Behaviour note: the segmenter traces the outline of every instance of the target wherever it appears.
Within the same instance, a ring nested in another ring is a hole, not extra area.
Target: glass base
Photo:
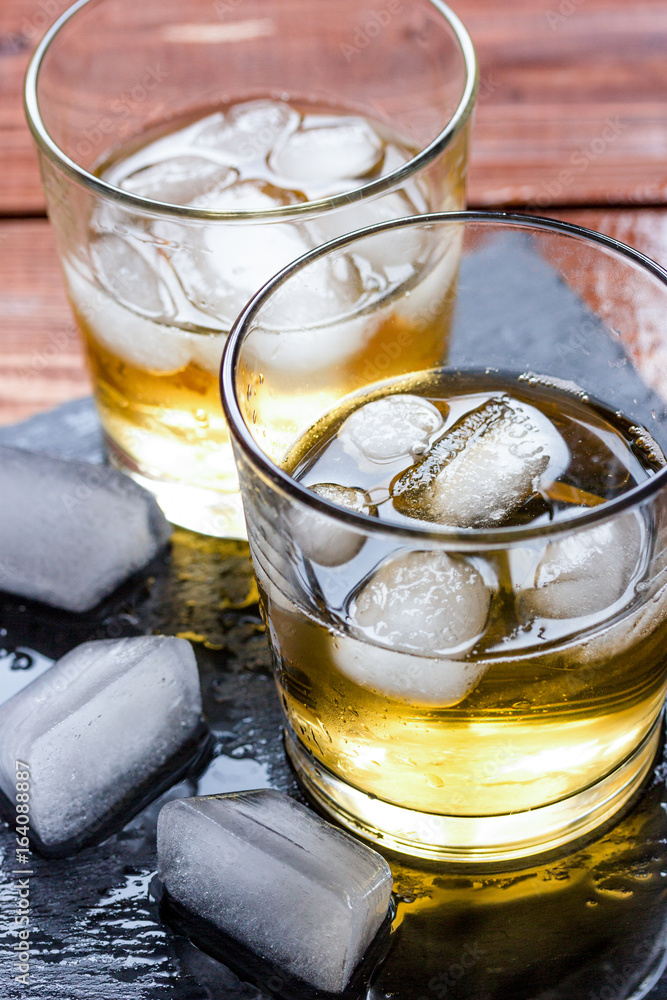
[[[661,743],[662,713],[634,752],[612,772],[593,785],[569,797],[532,810],[488,816],[437,815],[404,808],[376,798],[348,784],[324,767],[309,754],[291,729],[286,729],[286,746],[288,754],[306,791],[321,808],[348,829],[381,846],[400,853],[444,862],[465,863],[489,863],[504,862],[548,852],[587,835],[610,820],[638,793],[648,776]]]
[[[241,497],[239,491],[226,493],[177,481],[156,479],[139,471],[135,465],[126,460],[124,453],[107,438],[107,448],[109,459],[112,465],[129,476],[154,495],[167,519],[172,523],[201,534],[224,538],[247,540],[247,533]]]

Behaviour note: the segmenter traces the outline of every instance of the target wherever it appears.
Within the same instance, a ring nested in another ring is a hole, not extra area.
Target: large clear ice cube
[[[226,113],[217,112],[198,123],[193,132],[192,145],[227,162],[240,165],[265,156],[278,141],[298,127],[301,115],[284,102],[262,99],[237,104]]]
[[[432,437],[443,425],[443,419],[437,408],[427,400],[408,394],[395,394],[369,402],[355,410],[344,422],[336,434],[345,449],[356,458],[360,456],[372,462],[382,462],[393,461],[404,456],[415,458],[425,452]]]
[[[462,558],[435,552],[402,552],[385,560],[357,592],[349,606],[350,635],[332,637],[332,654],[340,670],[361,685],[382,694],[415,703],[445,706],[457,704],[476,686],[486,670],[486,664],[462,658],[483,632],[489,613],[491,593],[478,570]]]
[[[548,486],[564,472],[569,463],[569,452],[565,441],[550,420],[536,408],[504,394],[487,401],[465,415],[435,442],[429,453],[395,480],[392,486],[393,502],[397,510],[408,516],[455,527],[493,527],[504,523],[537,491]]]
[[[478,570],[462,558],[441,552],[413,551],[398,554],[384,561],[357,593],[350,605],[350,615],[355,626],[375,641],[400,650],[425,654],[450,653],[470,644],[481,634],[487,619],[490,602],[490,592]]]
[[[601,612],[615,604],[623,597],[631,583],[639,578],[646,546],[646,529],[639,516],[634,513],[628,513],[589,529],[581,530],[549,543],[519,595],[519,605],[523,611],[543,618],[558,619],[576,618]]]
[[[296,505],[291,514],[291,524],[294,539],[306,558],[320,565],[330,567],[342,565],[356,556],[364,544],[365,536],[363,532],[348,528],[336,521],[333,517]],[[309,486],[309,489],[324,499],[353,511],[370,515],[377,513],[367,494],[362,490],[352,487],[345,487],[332,483],[322,483]]]
[[[192,647],[185,640],[162,636],[93,641],[78,646],[0,707],[0,788],[7,798],[14,800],[16,761],[30,765],[30,827],[48,853],[66,853],[92,843],[122,826],[136,810],[137,796],[157,795],[165,787],[163,769],[176,759],[192,743],[193,754],[202,725],[199,677]]]
[[[391,869],[378,854],[285,795],[271,790],[174,800],[163,807],[158,820],[158,873],[169,894],[177,903],[299,981],[331,993],[342,992],[387,915],[392,885]]]
[[[217,196],[238,178],[238,171],[229,166],[223,165],[203,156],[185,154],[166,158],[142,167],[126,176],[120,184],[123,189],[152,200],[185,206],[202,206],[202,200],[213,210]]]
[[[170,536],[170,527],[152,495],[126,476],[110,468],[76,461],[68,461],[0,445],[0,474],[2,478],[3,512],[0,521],[0,565],[3,569],[1,587],[7,591],[74,612],[86,611],[97,604],[121,583],[148,563],[167,542]]]
[[[295,130],[276,145],[269,158],[270,167],[278,174],[293,182],[308,181],[321,185],[327,182],[346,181],[359,180],[376,175],[380,172],[384,158],[384,143],[378,134],[364,118],[347,117],[342,120],[333,117]]]
[[[226,223],[221,221],[203,228],[198,239],[179,244],[172,238],[173,245],[165,250],[189,300],[196,308],[229,326],[247,301],[274,273],[311,248],[313,244],[302,227],[288,223]],[[230,186],[216,198],[215,209],[221,211],[258,212],[273,208],[283,208],[296,203],[299,199],[295,194],[263,181],[248,179]],[[170,227],[163,227],[163,236],[171,236]]]

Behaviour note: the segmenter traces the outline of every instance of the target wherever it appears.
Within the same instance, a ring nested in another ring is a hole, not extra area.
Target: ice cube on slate
[[[170,896],[184,908],[237,941],[264,960],[312,987],[335,993],[342,992],[387,915],[392,885],[391,872],[383,857],[280,792],[265,790],[175,800],[164,805],[158,820],[158,873]]]
[[[170,536],[170,527],[153,497],[128,477],[108,467],[50,457],[0,445],[0,477],[2,484],[2,516],[0,520],[0,564],[4,569],[0,585],[4,590],[74,612],[81,612],[92,608],[131,575],[145,566],[167,542]]]
[[[562,619],[593,614],[602,611],[620,600],[635,576],[641,561],[645,535],[640,519],[632,512],[549,543],[535,570],[529,588],[519,593],[519,604],[523,610],[543,618]]]
[[[309,509],[299,507],[292,510],[291,521],[295,540],[306,557],[319,565],[332,567],[341,565],[350,560],[360,551],[365,541],[364,533],[346,527],[329,516]],[[360,513],[371,514],[375,511],[367,494],[359,489],[331,483],[320,483],[307,488],[330,502]]]
[[[61,658],[56,664],[0,707],[0,789],[14,802],[16,760],[30,765],[30,820],[32,833],[39,837],[46,852],[67,853],[109,835],[114,826],[117,830],[135,813],[138,792],[145,802],[146,783],[155,782],[159,772],[179,754],[187,754],[189,742],[197,743],[197,734],[202,726],[199,677],[192,647],[183,639],[159,636],[85,642]],[[155,796],[163,790],[164,782],[154,784]]]
[[[428,454],[396,480],[392,488],[395,507],[404,515],[457,527],[491,527],[501,524],[542,486],[549,486],[569,465],[569,452],[565,441],[550,420],[536,408],[504,394],[487,401],[463,417],[436,442]]]
[[[332,638],[333,655],[339,668],[359,684],[386,695],[414,702],[444,706],[457,704],[477,685],[487,665],[460,659],[483,631],[488,617],[491,594],[478,570],[461,558],[444,552],[404,552],[389,558],[376,570],[351,601],[348,613],[352,635]]]
[[[443,424],[442,416],[435,406],[428,401],[416,396],[405,394],[396,394],[369,402],[355,410],[344,422],[338,432],[338,437],[347,451],[375,462],[388,462],[404,456],[423,454],[430,438]]]

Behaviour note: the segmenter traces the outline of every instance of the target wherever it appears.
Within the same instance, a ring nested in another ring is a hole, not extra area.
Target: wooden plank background
[[[578,222],[627,241],[667,265],[667,152],[667,4],[662,0],[505,0],[454,0],[453,5],[473,36],[481,66],[481,90],[473,134],[469,194],[471,206],[517,207]],[[89,385],[62,286],[52,238],[47,222],[32,141],[24,121],[21,97],[22,82],[29,55],[49,23],[68,6],[63,0],[2,0],[0,7],[0,333],[0,423],[8,423],[89,391]]]

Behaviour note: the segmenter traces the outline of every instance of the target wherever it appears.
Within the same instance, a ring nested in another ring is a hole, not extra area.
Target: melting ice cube
[[[393,293],[390,307],[393,315],[411,324],[406,333],[420,337],[426,323],[441,322],[446,327],[445,309],[452,304],[464,233],[463,225],[453,223],[441,232],[420,224],[386,231],[357,241],[349,250],[349,258],[358,271],[367,294],[377,301],[379,296]],[[428,199],[416,188],[410,192],[394,192],[376,199],[327,213],[308,223],[307,227],[318,244],[353,230],[398,218],[414,216],[429,209]]]
[[[271,603],[284,608],[292,608],[292,602],[295,594],[293,557],[289,547],[289,540],[285,531],[285,521],[290,515],[285,507],[266,504],[259,495],[248,494],[244,503],[249,545],[254,569],[259,586]]]
[[[339,257],[334,260],[321,259],[310,264],[300,275],[297,295],[289,285],[277,291],[262,316],[262,327],[254,330],[246,348],[254,353],[257,367],[270,367],[281,372],[315,378],[322,374],[328,379],[330,366],[346,362],[364,348],[366,343],[374,334],[381,319],[362,315],[361,310],[366,297],[366,290],[358,271],[350,258]],[[305,230],[301,226],[298,233],[303,234]]]
[[[236,317],[247,300],[276,272],[313,246],[302,227],[286,222],[255,224],[250,222],[232,223],[219,222],[203,228],[199,240],[173,246],[167,251],[172,265],[190,302],[198,309],[229,325]],[[246,180],[227,188],[216,200],[216,210],[225,211],[253,212],[293,204],[295,199],[291,192],[280,190],[265,182]]]
[[[126,238],[110,233],[99,235],[91,244],[90,251],[95,273],[101,283],[113,296],[115,300],[136,312],[147,317],[166,321],[175,315],[175,305],[167,287],[155,269],[141,253]],[[144,242],[149,243],[147,234]]]
[[[298,127],[301,116],[286,103],[268,100],[255,100],[236,105],[226,114],[217,112],[197,125],[192,144],[230,163],[243,164],[266,154],[280,139]]]
[[[384,158],[384,143],[368,122],[361,118],[346,117],[343,121],[334,117],[327,121],[298,129],[277,144],[269,158],[270,167],[277,173],[292,181],[312,180],[320,184],[327,181],[352,180],[379,174]]]
[[[349,416],[338,431],[338,437],[347,451],[356,456],[360,454],[369,461],[380,462],[392,461],[403,456],[415,456],[423,454],[432,435],[442,427],[443,419],[437,408],[425,399],[407,394],[397,394],[366,403]]]
[[[158,822],[158,860],[160,877],[172,900],[298,981],[334,994],[343,991],[387,914],[392,886],[391,872],[385,861],[375,852],[283,794],[268,789],[243,793],[175,800],[162,807]]]
[[[223,350],[227,339],[225,334],[219,333],[191,333],[190,338],[190,352],[191,360],[218,378],[220,370]]]
[[[120,185],[123,189],[150,199],[173,204],[187,206],[200,205],[204,198],[208,207],[213,209],[216,196],[238,178],[238,172],[232,168],[205,157],[193,155],[181,155],[163,159],[132,172],[121,181]]]
[[[358,683],[384,694],[413,702],[445,706],[457,704],[477,685],[487,667],[479,661],[467,662],[460,658],[482,633],[488,617],[491,594],[479,572],[468,562],[441,552],[408,552],[386,559],[357,593],[349,607],[351,635],[332,639],[335,659],[340,669]]]
[[[422,552],[404,553],[386,560],[356,595],[350,607],[350,615],[355,625],[376,641],[393,648],[425,654],[456,651],[457,647],[470,645],[481,634],[487,619],[490,602],[490,593],[478,571],[460,557],[450,556],[443,552]]]
[[[128,477],[108,467],[50,457],[0,445],[0,471],[3,494],[3,514],[0,520],[0,563],[4,569],[1,585],[7,591],[75,612],[87,611],[109,594],[123,581],[146,565],[167,542],[170,536],[170,527],[152,496]]]
[[[249,134],[266,143],[275,142],[275,137],[283,132],[296,128],[301,118],[300,114],[296,111],[286,102],[266,99],[257,99],[233,105],[228,114],[228,121],[236,130]],[[266,137],[259,134],[267,133]],[[270,132],[272,137],[268,136]]]
[[[346,527],[337,522],[330,516],[299,507],[292,512],[291,521],[294,538],[306,558],[322,566],[338,566],[352,559],[361,549],[365,540],[363,532]],[[326,500],[357,512],[371,514],[375,511],[367,494],[362,490],[330,483],[311,485],[308,488]]]
[[[241,180],[221,190],[216,200],[216,210],[223,212],[259,212],[277,208],[284,208],[305,201],[305,197],[302,193],[287,188],[279,187],[265,180],[250,178]]]
[[[548,545],[528,583],[528,588],[519,593],[519,605],[525,611],[543,618],[564,619],[593,614],[604,610],[620,600],[633,580],[637,578],[645,548],[646,531],[638,516],[628,513],[589,529],[578,531]]]
[[[367,237],[353,246],[350,251],[350,258],[362,276],[364,284],[368,289],[377,292],[385,292],[405,282],[411,282],[422,271],[433,245],[427,233],[415,226]],[[415,215],[419,210],[404,191],[388,194],[372,200],[328,212],[307,223],[307,227],[316,244],[321,244],[351,231],[399,218]],[[436,289],[436,298],[430,300],[430,306],[446,291],[444,287]],[[421,302],[421,308],[428,307],[429,302]],[[399,312],[405,303],[401,302]]]
[[[407,516],[457,527],[491,527],[502,524],[541,487],[546,487],[565,471],[569,462],[569,452],[565,442],[551,421],[536,408],[503,394],[484,403],[464,416],[435,443],[427,455],[395,480],[392,489],[395,508]]]
[[[78,313],[96,341],[116,356],[126,362],[145,370],[164,373],[175,373],[186,367],[192,356],[189,334],[173,326],[145,318],[137,314],[129,303],[121,304],[108,292],[81,275],[78,269],[65,261],[64,268],[71,299]]]
[[[475,660],[451,659],[444,656],[434,657],[406,653],[382,647],[350,636],[337,636],[332,639],[332,655],[340,671],[358,684],[379,694],[415,705],[422,705],[442,708],[459,704],[476,688],[489,666],[489,661]]]
[[[30,766],[30,826],[46,853],[63,854],[98,841],[123,825],[140,807],[159,795],[169,781],[169,769],[176,771],[196,752],[202,737],[201,698],[198,673],[192,648],[185,640],[162,636],[93,641],[77,647],[0,707],[0,788],[7,797],[14,801],[16,760]]]

